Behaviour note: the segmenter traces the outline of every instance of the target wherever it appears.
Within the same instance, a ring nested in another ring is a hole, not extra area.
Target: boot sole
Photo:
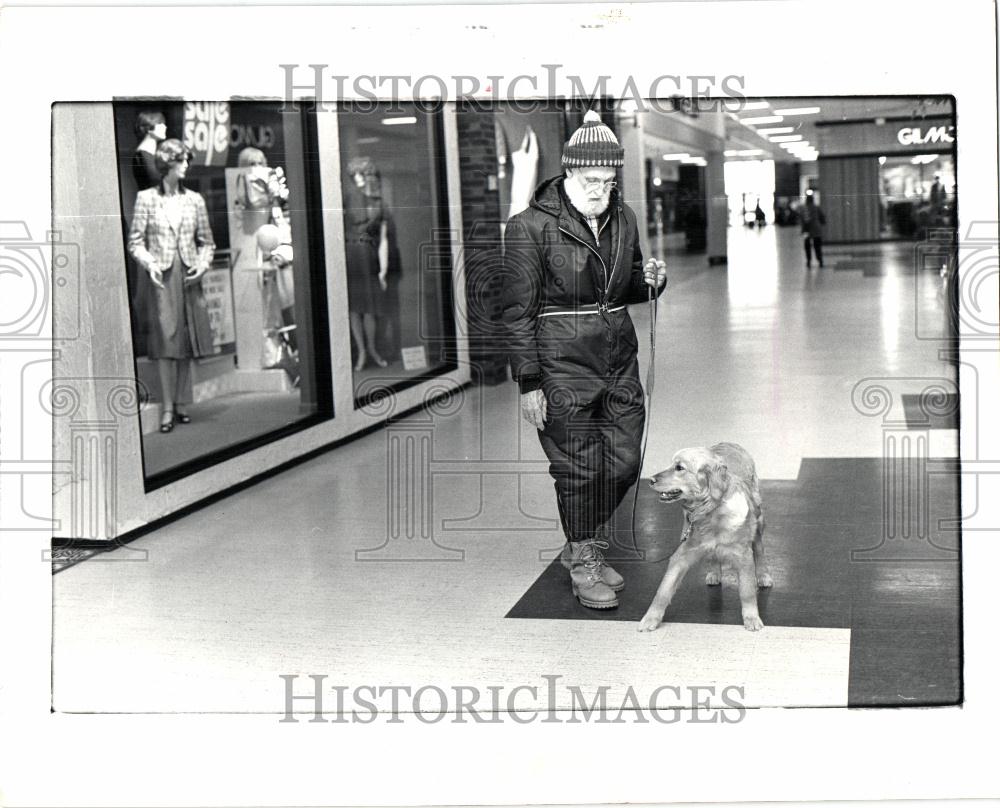
[[[578,586],[573,585],[573,593],[583,606],[594,609],[605,609],[616,608],[619,604],[617,600],[606,602],[590,601],[579,594]]]
[[[622,591],[625,587],[625,583],[623,579],[622,583],[617,586],[611,586],[607,584],[611,590],[617,593]],[[565,560],[561,555],[560,558],[560,562],[565,569],[571,570],[571,564]]]

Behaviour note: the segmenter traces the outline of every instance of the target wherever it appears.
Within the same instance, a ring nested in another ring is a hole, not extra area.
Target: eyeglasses
[[[615,180],[611,180],[605,181],[594,179],[581,178],[584,186],[587,191],[601,190],[604,191],[610,190],[616,188],[618,184]]]

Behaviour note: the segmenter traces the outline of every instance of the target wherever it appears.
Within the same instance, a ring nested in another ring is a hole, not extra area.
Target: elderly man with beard
[[[553,476],[561,523],[567,540],[560,559],[569,570],[573,594],[588,608],[614,608],[625,581],[607,564],[602,551],[608,548],[609,522],[638,475],[645,413],[637,359],[638,341],[626,306],[646,301],[650,293],[661,294],[667,280],[664,262],[652,259],[643,265],[635,213],[623,202],[615,184],[615,169],[624,165],[624,150],[596,112],[590,111],[563,149],[562,164],[566,175],[545,180],[535,191],[529,207],[508,220],[504,238],[503,305],[512,374],[520,386],[522,414],[537,430]]]

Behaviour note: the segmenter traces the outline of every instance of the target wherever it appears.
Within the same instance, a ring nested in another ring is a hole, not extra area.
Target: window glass
[[[307,186],[318,173],[302,111],[282,113],[280,102],[116,102],[114,109],[133,340],[140,392],[143,454],[147,489],[332,414],[332,397],[329,385],[327,340],[316,331],[325,327],[321,233],[310,198],[316,190]]]
[[[380,391],[405,387],[455,366],[451,275],[452,261],[446,202],[445,167],[442,139],[442,113],[422,110],[416,104],[395,103],[343,106],[338,114],[343,194],[347,285],[356,403],[360,407]]]

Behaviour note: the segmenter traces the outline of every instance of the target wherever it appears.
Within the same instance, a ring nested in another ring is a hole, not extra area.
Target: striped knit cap
[[[624,163],[624,151],[611,129],[601,122],[599,114],[593,110],[586,112],[582,126],[575,131],[563,148],[561,166],[576,168],[590,166],[623,167]]]

